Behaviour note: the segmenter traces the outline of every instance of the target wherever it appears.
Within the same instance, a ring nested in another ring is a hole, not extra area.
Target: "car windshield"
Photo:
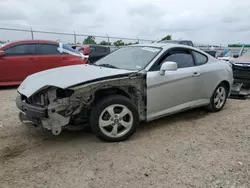
[[[250,49],[246,51],[242,56],[250,56]]]
[[[121,69],[130,70],[139,70],[144,69],[147,65],[147,64],[151,62],[154,58],[162,49],[160,48],[155,47],[137,46],[129,46],[131,47],[127,47],[121,48],[115,51],[96,62],[95,65]]]

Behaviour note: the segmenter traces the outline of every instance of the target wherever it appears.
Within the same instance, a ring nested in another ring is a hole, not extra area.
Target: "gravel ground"
[[[13,188],[18,187],[57,188],[61,187],[70,188],[101,187],[110,188],[127,187],[131,188],[164,187],[182,187],[186,188],[193,187],[250,187],[250,123],[249,112],[250,100],[229,100],[223,111],[214,114],[208,113],[203,109],[197,109],[141,125],[135,135],[127,141],[119,143],[105,143],[98,140],[92,133],[76,132],[64,132],[57,137],[52,136],[33,127],[26,126],[19,123],[14,101],[16,93],[15,89],[1,89],[0,94],[1,98],[0,119],[0,187],[6,187]]]

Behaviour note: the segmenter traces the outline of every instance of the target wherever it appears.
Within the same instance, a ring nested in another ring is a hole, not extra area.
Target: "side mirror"
[[[236,54],[232,56],[235,58],[238,58],[239,56],[240,55]]]
[[[0,57],[2,57],[6,55],[5,51],[0,50]]]
[[[163,64],[161,66],[160,71],[160,75],[165,75],[165,71],[176,71],[177,69],[177,63],[172,61],[165,61],[167,62],[163,62]]]

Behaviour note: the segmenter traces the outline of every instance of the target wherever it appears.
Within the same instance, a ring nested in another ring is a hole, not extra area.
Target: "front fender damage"
[[[132,77],[126,76],[117,78],[100,80],[95,82],[74,86],[66,89],[54,88],[52,87],[36,94],[36,95],[31,97],[32,103],[41,105],[46,106],[47,110],[47,118],[40,119],[39,121],[45,129],[51,130],[54,135],[60,134],[63,129],[77,130],[89,126],[89,117],[93,104],[99,100],[107,95],[114,94],[121,94],[126,96],[131,99],[136,106],[137,106],[138,112],[140,116],[140,120],[143,121],[146,119],[146,74],[137,74]]]

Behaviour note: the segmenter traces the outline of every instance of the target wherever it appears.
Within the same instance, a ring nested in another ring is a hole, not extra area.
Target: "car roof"
[[[145,44],[140,44],[130,45],[133,46],[143,46],[152,47],[156,47],[166,49],[176,47],[178,47],[191,49],[200,50],[196,48],[191,46],[179,44],[169,43],[143,43]]]
[[[17,40],[19,41],[8,42],[11,43],[49,43],[58,44],[60,43],[55,41],[49,40]]]
[[[161,40],[163,41],[167,41],[172,42],[170,41],[175,42],[179,42],[188,41],[192,41],[190,40]],[[159,42],[161,42],[160,40]]]
[[[194,50],[203,54],[207,54],[207,53],[203,51],[198,48],[186,45],[179,44],[169,43],[145,43],[143,44],[139,44],[131,45],[129,46],[134,46],[155,47],[161,48],[165,50],[169,49],[170,48],[184,48],[192,50]]]

